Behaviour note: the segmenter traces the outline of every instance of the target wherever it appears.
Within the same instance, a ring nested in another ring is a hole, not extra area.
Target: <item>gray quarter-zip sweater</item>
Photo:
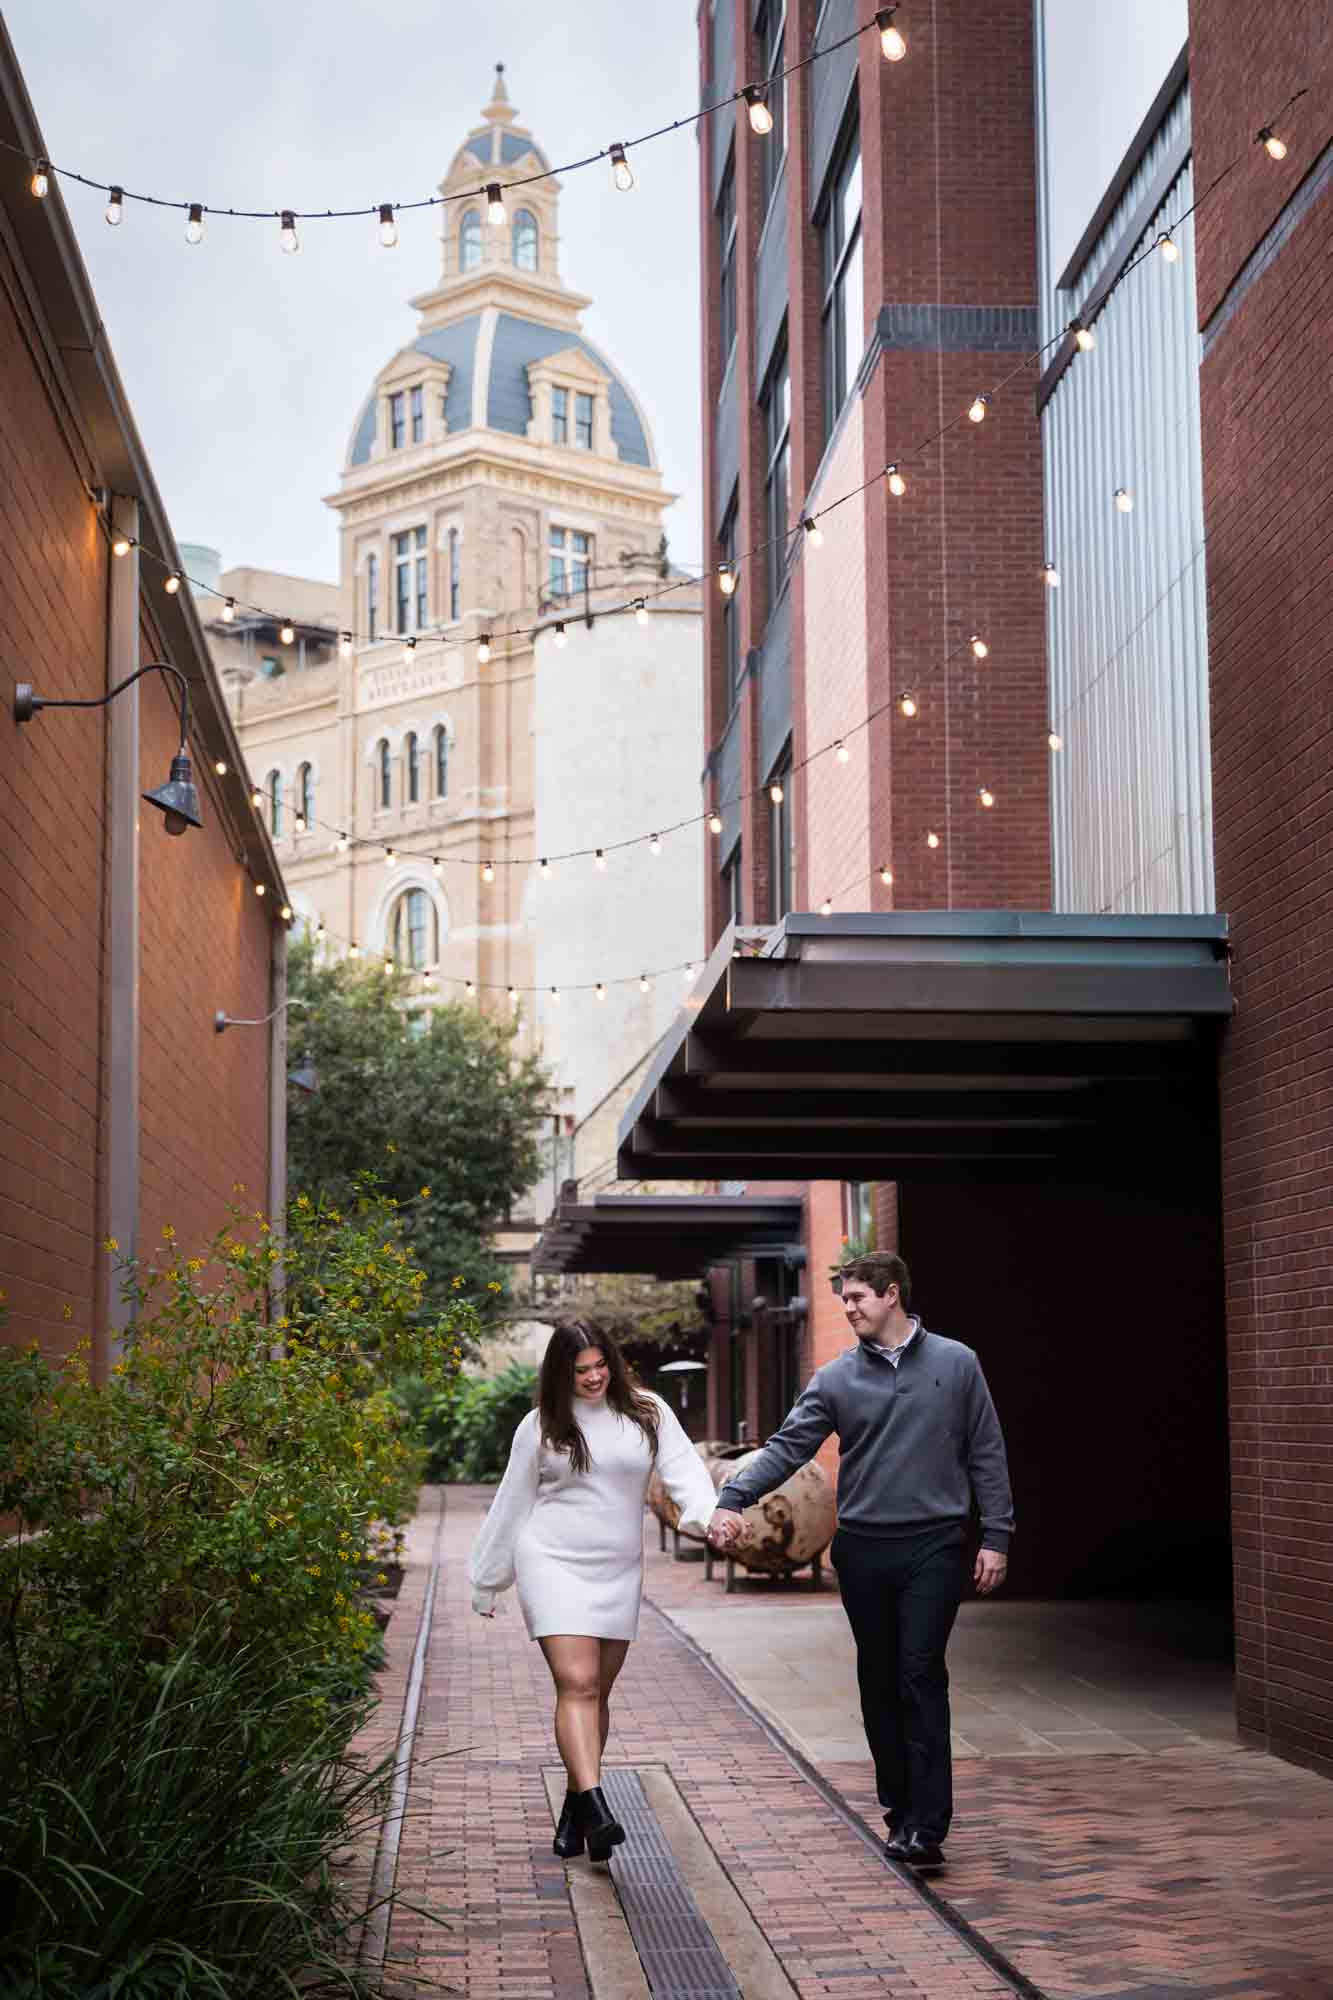
[[[863,1534],[894,1535],[968,1520],[974,1494],[981,1514],[983,1547],[1005,1553],[1015,1524],[1005,1449],[999,1422],[978,1358],[972,1348],[921,1328],[895,1366],[881,1351],[858,1343],[818,1369],[779,1430],[743,1472],[720,1489],[718,1507],[739,1512],[779,1486],[814,1455],[827,1436],[837,1433],[840,1449],[836,1499],[840,1526]]]

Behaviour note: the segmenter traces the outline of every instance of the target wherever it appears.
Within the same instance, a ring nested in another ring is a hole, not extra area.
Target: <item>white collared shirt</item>
[[[921,1322],[919,1317],[912,1317],[910,1334],[899,1346],[892,1347],[877,1343],[871,1343],[893,1366],[896,1370],[901,1359],[921,1330]]]

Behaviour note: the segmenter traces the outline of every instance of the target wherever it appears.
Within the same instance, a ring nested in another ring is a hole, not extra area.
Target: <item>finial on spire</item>
[[[492,99],[485,109],[483,115],[490,122],[507,124],[512,122],[515,115],[511,107],[504,78],[505,66],[503,62],[498,62],[495,66],[495,77]]]

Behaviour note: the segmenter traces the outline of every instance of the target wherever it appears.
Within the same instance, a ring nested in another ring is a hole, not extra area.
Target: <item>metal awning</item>
[[[626,1178],[885,1179],[959,1181],[1038,1181],[1058,1176],[1167,1168],[1191,1150],[1215,1146],[1217,1036],[1232,1011],[1224,916],[1093,916],[1006,912],[789,915],[759,957],[734,957],[731,932],[719,945],[620,1126],[619,1173]]]
[[[556,1206],[531,1254],[533,1273],[635,1273],[664,1278],[700,1277],[711,1266],[735,1256],[775,1255],[800,1243],[803,1205],[800,1197],[601,1195],[580,1204],[576,1182],[564,1185]]]

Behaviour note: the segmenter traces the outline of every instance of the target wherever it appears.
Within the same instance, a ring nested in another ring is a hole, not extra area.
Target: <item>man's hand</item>
[[[740,1516],[732,1511],[719,1509],[713,1515],[706,1532],[706,1537],[711,1547],[719,1551],[725,1551],[733,1547],[743,1534],[743,1525]]]
[[[978,1553],[974,1570],[974,1582],[978,1595],[989,1595],[1004,1583],[1007,1573],[1007,1556],[996,1551],[983,1548]]]

